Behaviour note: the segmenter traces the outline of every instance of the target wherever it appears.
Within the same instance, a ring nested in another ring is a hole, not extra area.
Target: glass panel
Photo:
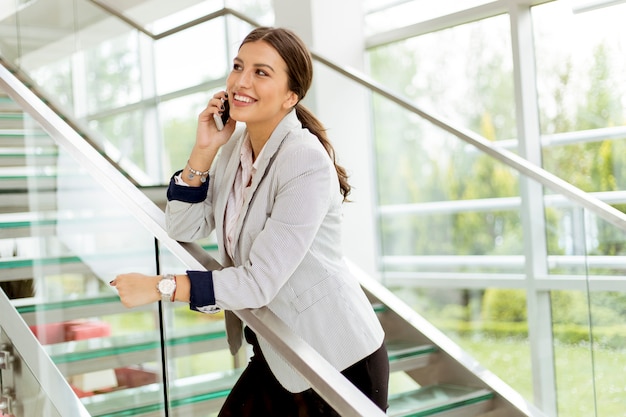
[[[215,90],[189,95],[163,102],[159,104],[159,113],[162,115],[160,119],[162,124],[161,128],[163,132],[166,152],[164,154],[164,171],[169,177],[176,171],[184,168],[191,151],[195,142],[197,122],[198,114],[205,108],[208,101],[218,89]]]
[[[1,10],[0,11],[0,29],[2,36],[0,39],[0,55],[9,62],[16,63],[19,58],[19,48],[20,50],[19,33],[16,11],[19,3],[14,1],[4,2]]]
[[[223,0],[179,0],[175,2],[168,0],[148,0],[146,1],[136,2],[136,4],[120,1],[105,1],[117,11],[121,13],[143,27],[155,34],[159,34],[166,31],[216,11],[223,7]]]
[[[368,54],[372,76],[388,88],[411,100],[426,111],[448,119],[453,123],[475,131],[490,140],[510,139],[516,136],[516,124],[513,79],[513,64],[511,52],[510,30],[507,16],[500,16],[424,35],[371,50]],[[443,146],[432,149],[431,154],[439,151]],[[422,135],[419,129],[415,135]]]
[[[626,29],[621,18],[626,12],[626,3],[591,11],[573,14],[570,2],[551,2],[533,9],[534,35],[537,58],[537,78],[542,132],[545,137],[543,158],[545,169],[556,173],[578,187],[588,192],[626,190],[626,95]]]
[[[158,94],[163,94],[192,86],[198,85],[209,80],[223,77],[230,68],[230,63],[227,56],[228,44],[224,41],[225,19],[218,19],[200,25],[160,40],[155,43],[155,66]],[[182,49],[181,45],[186,45]]]
[[[623,278],[626,267],[626,257],[624,253],[626,234],[587,211],[580,209],[565,208],[560,213],[559,230],[560,242],[564,242],[560,254],[552,257],[552,276],[569,278],[572,282],[567,290],[551,291],[552,314],[555,345],[558,403],[560,415],[579,415],[610,416],[620,414],[623,407],[623,384],[614,369],[621,369],[626,358],[623,349],[626,333],[624,322],[626,295],[626,282]]]
[[[533,392],[525,290],[500,288],[474,289],[438,288],[425,288],[416,286],[392,286],[392,290],[411,307],[430,321],[458,344],[481,364],[499,377],[532,402]]]
[[[161,174],[153,165],[158,159],[155,155],[154,147],[147,146],[144,140],[144,127],[157,117],[138,108],[143,98],[153,93],[152,74],[141,72],[142,60],[147,61],[147,52],[140,50],[140,43],[145,44],[145,38],[125,23],[107,13],[89,1],[61,1],[55,3],[45,2],[34,2],[20,12],[20,24],[25,29],[21,40],[30,47],[24,50],[20,59],[21,68],[35,83],[34,87],[66,117],[83,130],[83,134],[104,150],[140,183],[148,185],[155,184],[148,178]],[[31,39],[34,34],[29,32],[30,26],[42,31],[49,31],[53,34],[44,40],[41,36]],[[41,16],[64,16],[40,22]],[[145,133],[158,142],[159,137],[150,131]],[[58,10],[65,11],[59,15]]]
[[[626,200],[621,191],[626,189],[625,153],[626,139],[626,121],[625,82],[626,65],[624,40],[626,32],[620,18],[626,11],[624,4],[572,14],[571,4],[553,2],[533,8],[537,61],[537,78],[542,132],[544,136],[543,161],[545,168],[588,192],[606,192],[602,196],[624,212]],[[626,258],[624,254],[624,233],[593,215],[554,196],[550,196],[547,220],[550,273],[573,281],[571,290],[553,291],[552,296],[559,414],[564,415],[584,415],[611,416],[623,412],[623,384],[614,378],[614,369],[624,362],[623,347],[624,275]]]
[[[92,413],[96,410],[101,414],[131,409],[130,404],[145,404],[147,396],[159,416],[163,409],[162,373],[158,305],[129,310],[122,306],[117,295],[108,284],[118,273],[132,271],[156,274],[156,262],[153,237],[110,194],[100,187],[90,171],[80,167],[68,153],[59,148],[53,156],[29,151],[37,148],[54,146],[51,140],[29,117],[24,117],[23,134],[14,139],[28,156],[24,159],[23,176],[14,176],[15,188],[22,187],[28,191],[27,198],[20,197],[10,207],[4,206],[3,222],[11,232],[0,239],[3,248],[10,249],[0,264],[3,269],[3,280],[9,280],[16,292],[12,294],[13,302],[27,324],[73,389]],[[117,401],[107,401],[112,396]]]
[[[139,173],[134,172],[133,178],[141,179],[141,172],[146,172],[146,149],[143,142],[144,134],[144,122],[146,115],[143,109],[123,112],[114,114],[91,120],[89,126],[97,133],[98,141],[103,147],[111,158],[118,162],[131,161],[133,167],[141,171]]]
[[[594,393],[596,397],[598,417],[610,417],[623,412],[625,391],[623,380],[619,376],[620,372],[616,372],[617,368],[623,370],[626,362],[626,352],[623,348],[626,344],[626,322],[625,318],[626,306],[626,292],[622,287],[622,291],[595,291],[590,293],[590,299],[591,334],[593,337],[592,354],[594,377]],[[624,268],[618,276],[623,280],[624,274]]]
[[[257,24],[268,26],[273,26],[275,18],[274,13],[274,9],[272,0],[224,0],[225,6],[233,9],[253,19]],[[243,35],[236,39],[240,40],[243,39]]]
[[[586,239],[588,253],[586,269],[589,279],[588,284],[589,332],[593,372],[594,392],[598,417],[607,417],[618,414],[623,411],[624,385],[616,374],[615,369],[621,369],[626,361],[626,353],[623,348],[626,341],[626,272],[626,231],[617,230],[614,226],[585,211],[585,232],[596,239]],[[623,204],[619,208],[624,209]]]
[[[247,363],[237,363],[236,358],[231,355],[226,338],[223,312],[215,314],[205,314],[190,310],[187,304],[167,304],[165,310],[168,368],[168,380],[169,398],[176,415],[206,415],[217,412],[242,370],[240,367]],[[179,261],[166,250],[162,249],[160,260],[162,273],[183,274],[186,269]]]
[[[523,259],[502,257],[523,254],[522,230],[520,221],[517,173],[451,136],[438,132],[424,122],[417,121],[395,105],[384,105],[375,99],[375,107],[379,108],[374,117],[376,124],[377,168],[379,187],[381,244],[386,271],[407,270],[401,264],[410,269],[479,272],[523,272]],[[492,255],[489,259],[471,261],[469,257]],[[451,255],[464,255],[458,261],[447,257]],[[407,260],[401,257],[416,257]],[[400,269],[393,267],[394,262]]]
[[[222,87],[231,64],[232,55],[243,36],[251,27],[232,17],[220,17],[159,40],[155,42],[126,23],[88,1],[61,0],[53,5],[66,12],[62,16],[41,23],[41,17],[53,13],[52,4],[35,2],[20,10],[21,40],[29,48],[22,48],[19,63],[41,92],[64,114],[78,126],[89,139],[98,144],[102,150],[139,184],[150,185],[168,182],[173,167],[180,167],[179,146],[174,151],[174,164],[168,161],[170,148],[164,150],[162,139],[164,132],[158,130],[159,124],[170,132],[170,113],[157,113],[160,101],[171,101],[167,108],[178,118],[182,111],[172,106],[180,97],[199,93],[206,94]],[[162,26],[165,20],[179,24],[181,18],[196,19],[222,7],[221,2],[191,0],[181,3],[154,1],[133,5],[111,2],[110,6],[133,18],[141,16],[140,22],[156,22]],[[240,8],[250,10],[272,10],[268,1],[236,3]],[[30,26],[53,33],[45,41],[29,31]],[[189,110],[195,119],[204,104]],[[181,15],[172,16],[173,7],[181,11]],[[8,28],[17,31],[7,20]],[[158,120],[160,116],[167,118],[163,123]]]
[[[374,95],[373,99],[379,209],[378,214],[383,281],[399,296],[480,362],[531,402],[533,398],[533,380],[526,290],[522,288],[527,269],[518,173],[462,141],[390,102]],[[371,74],[384,85],[413,101],[424,110],[506,146],[517,134],[509,17],[499,16],[410,39],[374,49],[369,54]]]
[[[525,269],[519,194],[519,175],[458,139],[374,93],[371,98],[373,105],[372,125],[374,130],[379,229],[382,281],[418,312],[453,339],[481,363],[530,400],[533,396],[531,360],[525,291],[500,287],[496,284],[487,284],[487,289],[467,287],[483,285],[490,278],[503,281],[512,276],[522,288]],[[413,101],[422,108],[495,141],[509,139],[516,135],[512,64],[508,21],[506,17],[499,17],[377,48],[369,52],[370,71],[381,84]],[[416,379],[393,373],[391,384],[393,394],[404,393],[415,388]],[[358,247],[364,245],[356,238],[350,243]]]
[[[551,291],[551,297],[554,339],[555,367],[557,382],[557,391],[559,410],[559,415],[567,416],[572,415],[595,415],[596,404],[593,359],[593,349],[590,339],[590,326],[589,295],[586,290],[580,291],[570,290],[566,291]],[[601,362],[605,360],[598,357]]]
[[[366,0],[364,3],[365,14],[366,33],[369,35],[379,32],[396,29],[400,27],[416,24],[449,14],[472,8],[490,2],[487,0],[466,0],[462,2],[454,0],[440,0],[436,2],[425,0]]]
[[[148,30],[155,35],[160,35],[167,31],[201,18],[218,11],[225,7],[233,9],[253,19],[261,25],[272,25],[274,20],[274,14],[271,0],[181,0],[174,2],[167,0],[147,0],[139,2],[127,2],[110,0],[102,2],[107,4],[117,12],[129,18],[140,26]]]
[[[121,35],[107,39],[84,50],[83,54],[85,63],[85,74],[89,92],[80,91],[81,94],[85,94],[88,114],[121,107],[137,102],[141,99],[141,79],[139,59],[139,41],[137,32],[126,32]]]
[[[37,82],[39,86],[43,86],[46,95],[54,98],[54,102],[69,112],[73,112],[75,105],[74,86],[72,80],[72,64],[70,59],[62,58],[39,68],[32,70],[30,74]]]
[[[121,28],[126,27],[124,23],[110,19],[106,13],[88,1],[60,0],[53,2],[30,2],[17,14],[20,27],[20,61],[21,67],[27,71],[34,71],[52,63],[68,59],[80,48],[87,49],[95,44],[114,37],[124,32]],[[45,85],[41,84],[44,89]]]
[[[590,297],[588,281],[587,256],[586,242],[590,239],[595,240],[593,229],[586,221],[584,210],[565,203],[565,208],[553,207],[547,208],[548,250],[554,261],[548,263],[551,276],[561,276],[578,277],[580,284],[577,289],[556,290],[550,291],[550,297],[554,346],[557,399],[559,415],[595,415],[595,388],[593,366],[589,301]]]
[[[406,284],[397,290],[419,311],[454,338],[475,357],[529,399],[533,396],[526,312],[526,294],[521,290],[494,288],[479,290],[423,289],[439,277],[453,279],[485,279],[485,273],[493,273],[495,278],[524,276],[523,235],[520,223],[517,176],[422,122],[414,121],[396,106],[374,97],[380,212],[380,230],[384,275],[390,285]],[[571,44],[570,35],[556,14],[548,15],[549,8],[563,7],[563,3],[556,2],[536,8],[533,14],[540,19],[537,40],[542,127],[545,134],[600,128],[604,131],[550,136],[543,154],[547,168],[587,191],[618,191],[626,185],[622,147],[626,138],[623,85],[624,77],[623,25],[608,19],[607,27],[587,39],[591,18],[576,15],[572,28],[584,28]],[[546,218],[550,277],[558,275],[552,283],[566,291],[551,291],[560,413],[564,415],[615,414],[616,399],[609,393],[623,391],[610,377],[606,385],[598,389],[599,373],[604,375],[615,353],[595,340],[595,335],[621,334],[621,327],[609,331],[604,322],[622,325],[621,293],[614,290],[623,287],[620,277],[624,276],[623,238],[615,240],[616,230],[556,196],[548,196]],[[450,71],[437,51],[432,45],[462,45],[455,31],[471,38],[471,24],[379,48],[370,52],[371,73],[387,86],[415,100],[422,108],[439,114],[490,139],[497,140],[515,137],[515,115],[497,109],[514,109],[510,68],[502,71],[488,60],[455,65],[455,69],[470,69],[464,73]],[[626,199],[618,192],[606,196],[622,210]],[[505,309],[489,317],[487,309],[499,300]],[[517,381],[504,369],[523,369],[523,380]],[[509,336],[500,340],[484,339],[492,331]],[[465,82],[481,94],[466,93]],[[463,92],[464,100],[455,100],[451,93]],[[466,73],[487,75],[485,79],[467,77]],[[621,306],[607,312],[606,304]],[[558,47],[567,40],[567,47],[562,52]],[[516,355],[524,351],[523,365]],[[466,103],[480,103],[473,108]],[[463,286],[456,281],[449,286]]]
[[[139,184],[148,186],[167,182],[174,167],[180,167],[180,159],[175,149],[172,163],[162,141],[164,132],[158,130],[158,125],[170,130],[171,115],[156,112],[161,101],[170,101],[168,108],[177,118],[182,112],[171,105],[185,95],[211,92],[222,87],[231,65],[231,58],[241,39],[250,29],[250,25],[231,16],[219,17],[155,41],[120,19],[87,0],[60,0],[56,2],[30,2],[21,6],[18,15],[10,14],[2,23],[8,32],[20,33],[20,44],[12,45],[10,36],[0,47],[10,55],[12,49],[21,53],[15,57],[16,63],[34,82],[37,89],[66,117],[81,129],[83,134],[100,148]],[[109,1],[109,6],[141,24],[168,29],[206,15],[222,7],[222,2],[190,0],[175,3],[158,0],[131,4]],[[250,12],[263,19],[272,14],[271,2],[263,1],[234,2],[230,7]],[[191,108],[194,119],[204,105]],[[159,117],[166,117],[164,122],[159,122]]]

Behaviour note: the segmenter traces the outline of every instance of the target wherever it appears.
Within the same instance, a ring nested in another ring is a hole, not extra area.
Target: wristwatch
[[[164,274],[156,287],[161,295],[163,302],[169,302],[173,301],[171,296],[175,293],[176,285],[175,276],[172,274]]]

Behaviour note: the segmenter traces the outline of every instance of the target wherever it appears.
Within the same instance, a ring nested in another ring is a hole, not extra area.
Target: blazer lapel
[[[219,190],[215,189],[216,196],[214,213],[221,213],[222,215],[215,216],[215,228],[218,239],[221,254],[224,259],[229,258],[226,251],[225,246],[226,239],[225,236],[225,229],[224,225],[227,202],[234,183],[235,178],[240,162],[240,150],[244,139],[246,135],[245,129],[236,140],[237,142],[222,173],[224,175],[219,185]]]
[[[239,239],[243,225],[247,216],[249,206],[253,198],[260,183],[267,174],[268,169],[275,158],[282,144],[290,131],[296,127],[301,126],[300,122],[297,118],[295,110],[293,110],[286,115],[274,130],[270,138],[265,145],[258,161],[257,170],[252,179],[252,182],[245,196],[242,208],[241,214],[238,219],[235,231],[236,238]],[[235,247],[239,248],[236,243]]]

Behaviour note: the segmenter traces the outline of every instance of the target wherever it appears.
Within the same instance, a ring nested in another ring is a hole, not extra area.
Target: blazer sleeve
[[[219,188],[217,176],[223,177],[229,161],[233,154],[238,151],[245,131],[238,127],[227,143],[221,147],[212,166],[206,182],[201,187],[188,187],[176,184],[174,178],[178,173],[174,174],[170,182],[167,193],[168,201],[165,212],[166,227],[169,237],[182,242],[192,242],[207,237],[216,228],[213,205],[215,194]]]
[[[218,306],[227,309],[257,308],[269,304],[300,265],[310,249],[318,231],[328,212],[332,198],[340,198],[335,170],[328,155],[316,139],[316,144],[285,149],[272,167],[272,186],[276,194],[269,197],[271,204],[255,206],[247,212],[247,224],[259,225],[260,231],[245,229],[239,239],[251,239],[249,254],[243,265],[213,272],[215,298]]]
[[[166,206],[165,214],[166,228],[169,236],[177,241],[186,242],[192,242],[208,236],[215,227],[213,220],[213,211],[210,197],[213,187],[213,182],[210,175],[205,183],[198,187],[190,187],[176,184],[174,177],[180,173],[179,170],[171,179],[168,188],[167,194],[168,202]]]

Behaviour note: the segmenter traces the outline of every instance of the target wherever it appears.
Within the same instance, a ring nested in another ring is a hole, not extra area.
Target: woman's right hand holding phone
[[[207,106],[200,114],[198,120],[196,143],[196,147],[200,149],[217,149],[228,141],[234,131],[235,125],[234,120],[229,119],[224,125],[222,130],[218,129],[214,115],[221,116],[227,109],[228,94],[224,91],[220,91],[214,95],[212,99],[208,102]]]
[[[198,186],[206,181],[206,176],[200,173],[207,173],[220,147],[228,141],[234,131],[236,123],[233,119],[229,119],[220,131],[213,116],[216,115],[220,116],[228,108],[225,104],[229,98],[225,91],[220,91],[213,96],[209,101],[206,107],[199,115],[196,136],[196,140],[183,176],[184,181],[191,186]]]

